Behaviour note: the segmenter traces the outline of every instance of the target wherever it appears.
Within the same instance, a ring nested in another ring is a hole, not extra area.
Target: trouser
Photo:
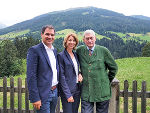
[[[94,102],[88,102],[84,100],[81,99],[81,113],[94,113]],[[96,113],[108,113],[109,101],[110,100],[105,100],[107,101],[100,102],[96,102]]]
[[[78,88],[77,89],[73,94],[74,102],[68,102],[65,96],[63,95],[61,95],[62,106],[63,108],[63,113],[78,113],[78,110],[80,102],[80,94],[81,96],[80,89]],[[78,87],[78,85],[76,86]]]
[[[48,98],[43,104],[42,102],[42,107],[41,105],[40,110],[37,110],[37,113],[55,113],[55,109],[57,104],[58,95],[57,94],[57,88],[53,90],[50,90],[49,93]]]

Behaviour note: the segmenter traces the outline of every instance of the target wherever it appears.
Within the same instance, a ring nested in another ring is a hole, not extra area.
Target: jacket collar
[[[97,45],[95,43],[94,50],[91,56],[89,55],[89,51],[86,45],[84,47],[84,54],[86,58],[87,62],[95,60],[95,58],[97,55]]]
[[[45,48],[43,44],[44,43],[40,43],[41,50],[44,56],[50,67],[51,67],[51,66],[47,53]]]
[[[64,51],[64,52],[68,59],[72,65],[74,69],[75,72],[75,68],[72,60],[69,54],[65,48]],[[79,62],[77,56],[73,50],[73,53],[78,65],[78,72],[79,70]]]
[[[43,41],[42,42],[42,43],[47,51],[47,49],[51,49],[54,50],[53,44],[51,48],[50,48],[46,45],[45,45]]]

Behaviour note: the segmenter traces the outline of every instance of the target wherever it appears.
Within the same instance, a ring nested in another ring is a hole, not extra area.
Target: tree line
[[[24,73],[23,72],[23,60],[26,59],[27,51],[30,47],[37,44],[41,42],[41,39],[36,39],[30,36],[25,38],[20,37],[16,37],[13,41],[9,40],[4,40],[0,42],[0,77],[7,76],[13,76]],[[117,35],[109,32],[107,32],[103,33],[104,37],[101,39],[97,39],[95,44],[103,46],[109,49],[115,59],[133,57],[139,57],[144,56],[149,57],[150,55],[150,43],[145,42],[147,41],[141,42],[133,40],[129,40],[125,41]],[[59,37],[61,38],[55,39],[53,46],[60,52],[64,49],[63,44],[63,38],[65,37]],[[83,45],[84,43],[80,41],[79,44],[79,45]],[[109,37],[110,39],[106,38]]]
[[[0,42],[0,77],[6,76],[10,77],[8,76],[13,76],[17,75],[22,74],[24,70],[23,69],[23,59],[27,58],[26,57],[28,48],[39,43],[40,41],[41,40],[30,38],[32,37],[24,38],[16,37],[13,41],[9,40],[4,40]]]

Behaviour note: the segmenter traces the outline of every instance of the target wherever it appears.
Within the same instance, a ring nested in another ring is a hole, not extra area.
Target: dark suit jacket
[[[59,74],[60,80],[60,96],[65,96],[66,98],[67,99],[72,96],[73,96],[74,92],[75,94],[76,88],[76,84],[77,86],[76,79],[76,74],[75,70],[74,65],[70,56],[66,49],[64,50],[60,53],[58,54],[58,58],[60,69],[59,67],[60,71],[60,76]],[[79,64],[77,56],[75,52],[73,52],[78,65],[78,72],[79,70]]]
[[[51,66],[47,53],[43,44],[44,43],[40,43],[40,44],[34,46],[29,49],[27,55],[27,81],[29,93],[29,98],[32,103],[41,100],[43,102],[47,99],[49,91],[51,87],[52,83],[53,74]],[[57,58],[57,52],[55,48],[53,51],[56,58],[57,74],[58,76],[59,68]],[[59,79],[59,76],[56,77]]]

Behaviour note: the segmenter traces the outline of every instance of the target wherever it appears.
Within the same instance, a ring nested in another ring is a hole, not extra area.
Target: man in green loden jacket
[[[96,39],[95,32],[92,30],[87,30],[84,32],[84,36],[83,40],[85,44],[77,48],[77,53],[79,57],[80,66],[82,75],[83,75],[82,91],[81,102],[81,113],[93,113],[94,102],[96,102],[96,113],[108,113],[109,101],[111,97],[111,83],[115,76],[117,72],[118,68],[116,63],[114,59],[108,49],[106,48],[95,44]]]

